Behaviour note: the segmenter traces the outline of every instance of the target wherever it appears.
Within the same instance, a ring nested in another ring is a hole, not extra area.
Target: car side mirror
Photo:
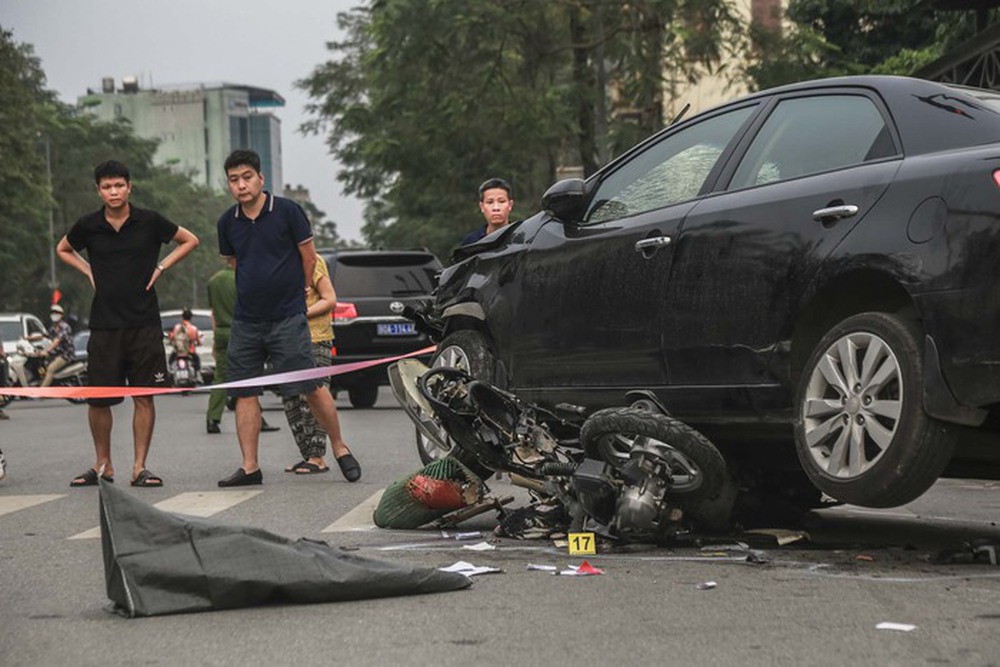
[[[576,220],[583,214],[587,196],[586,182],[579,178],[571,178],[558,181],[547,190],[542,197],[541,202],[542,209],[557,219],[563,222],[572,222]]]

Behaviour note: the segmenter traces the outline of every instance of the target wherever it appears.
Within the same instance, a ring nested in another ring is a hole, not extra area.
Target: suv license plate
[[[408,336],[417,334],[414,323],[394,323],[386,324],[377,324],[377,335],[382,336]]]

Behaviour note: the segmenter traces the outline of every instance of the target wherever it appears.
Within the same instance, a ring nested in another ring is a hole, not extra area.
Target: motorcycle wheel
[[[470,330],[459,330],[446,337],[441,343],[431,361],[431,368],[446,367],[458,368],[468,373],[476,379],[493,384],[494,368],[494,356],[485,336],[478,331]],[[417,431],[417,450],[422,463],[428,464],[449,454],[453,449],[450,438],[446,439],[447,448],[443,449]]]
[[[669,494],[676,497],[697,495],[701,498],[713,498],[721,491],[726,477],[726,465],[722,456],[706,437],[689,426],[668,416],[635,408],[611,408],[597,411],[586,420],[581,430],[580,440],[586,455],[590,458],[602,460],[619,469],[629,462],[631,450],[650,443],[665,446],[670,455],[671,484]]]
[[[74,377],[67,378],[63,384],[67,386],[79,387],[86,386],[86,376],[72,376]],[[77,405],[86,403],[88,399],[84,398],[67,398],[66,400],[72,404]]]

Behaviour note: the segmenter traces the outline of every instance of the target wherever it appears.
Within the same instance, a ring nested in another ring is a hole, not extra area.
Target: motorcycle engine
[[[646,535],[663,533],[671,526],[679,522],[683,514],[681,510],[668,504],[667,492],[669,488],[669,459],[659,445],[649,443],[631,450],[629,462],[620,470],[626,483],[618,497],[612,524],[621,535]]]

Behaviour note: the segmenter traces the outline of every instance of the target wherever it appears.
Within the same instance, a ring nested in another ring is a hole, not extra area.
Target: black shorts
[[[164,387],[171,386],[166,363],[162,329],[157,324],[137,328],[92,330],[88,345],[88,377],[90,386],[125,386]],[[124,398],[99,398],[87,400],[90,405],[107,406],[121,403]]]

